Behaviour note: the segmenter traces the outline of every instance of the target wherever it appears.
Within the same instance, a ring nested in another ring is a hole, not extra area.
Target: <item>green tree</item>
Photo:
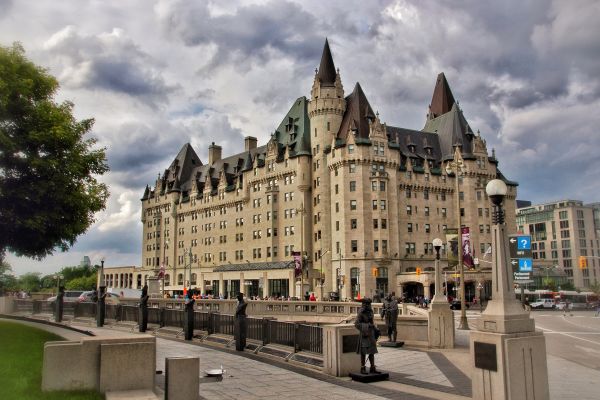
[[[17,285],[17,279],[13,274],[11,265],[5,260],[0,256],[0,296],[7,290],[12,290],[16,289]]]
[[[29,292],[39,291],[40,287],[40,272],[32,272],[21,275],[18,279],[18,287],[23,290]]]
[[[84,137],[93,126],[93,118],[77,121],[72,114],[73,106],[71,102],[55,103],[54,98],[59,86],[57,80],[44,69],[35,65],[26,58],[23,48],[17,43],[10,47],[0,47],[0,233],[0,256],[8,250],[22,256],[34,257],[40,259],[54,252],[57,248],[64,251],[71,247],[78,236],[84,233],[94,221],[94,214],[105,208],[108,192],[106,185],[98,182],[95,177],[109,170],[106,162],[105,149],[93,149],[95,139]]]
[[[96,288],[96,284],[97,280],[96,275],[90,275],[88,276],[80,277],[72,279],[73,280],[66,281],[65,288],[69,290],[92,290]]]

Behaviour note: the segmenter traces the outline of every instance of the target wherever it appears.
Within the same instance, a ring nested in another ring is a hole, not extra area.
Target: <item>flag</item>
[[[461,227],[462,243],[462,247],[463,265],[469,268],[473,268],[474,264],[471,250],[470,237],[470,232],[468,227]]]
[[[446,229],[446,237],[447,245],[446,247],[447,251],[448,265],[449,267],[456,266],[458,263],[458,230],[453,228],[448,228],[450,229]]]
[[[295,265],[295,269],[294,273],[295,277],[297,277],[301,276],[302,272],[302,264],[301,253],[299,252],[292,252],[293,257]]]

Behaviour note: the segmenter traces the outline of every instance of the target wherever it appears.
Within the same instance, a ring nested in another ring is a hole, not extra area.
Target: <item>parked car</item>
[[[556,307],[555,303],[553,299],[538,299],[540,300],[530,303],[531,310],[532,309],[553,309]]]
[[[120,303],[120,300],[118,295],[113,293],[106,293],[105,302],[105,304],[115,304],[115,305]],[[94,293],[94,291],[86,291],[81,294],[78,299],[79,302],[92,302],[92,297]]]
[[[453,300],[450,304],[450,309],[453,310],[461,310],[461,301],[459,300]],[[465,303],[466,307],[466,309],[469,309],[469,304],[467,303]]]
[[[83,292],[84,291],[65,291],[63,299],[63,302],[77,302],[79,297]],[[57,296],[52,296],[45,300],[49,303],[54,303],[56,300]]]

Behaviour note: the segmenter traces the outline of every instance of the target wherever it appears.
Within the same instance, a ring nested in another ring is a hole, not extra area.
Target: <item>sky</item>
[[[153,185],[158,173],[165,170],[185,143],[190,142],[203,162],[208,160],[208,146],[212,141],[223,147],[223,157],[243,151],[244,136],[257,136],[260,145],[265,144],[296,98],[309,95],[326,37],[347,95],[359,81],[372,107],[386,124],[413,129],[422,129],[438,72],[444,72],[453,92],[473,130],[479,130],[489,149],[495,148],[502,172],[511,180],[519,182],[518,198],[540,203],[569,198],[589,202],[600,201],[600,39],[600,1],[495,1],[271,0],[267,1],[131,0],[40,0],[32,1],[0,0],[0,45],[7,46],[19,41],[32,61],[48,69],[61,85],[56,101],[71,100],[75,105],[75,117],[96,119],[91,134],[106,151],[110,171],[99,179],[109,185],[111,195],[105,211],[96,214],[96,221],[68,252],[57,252],[41,261],[9,255],[8,260],[16,274],[37,271],[45,275],[78,263],[87,254],[95,264],[104,256],[107,266],[141,265],[142,228],[140,220],[141,198],[146,184]]]

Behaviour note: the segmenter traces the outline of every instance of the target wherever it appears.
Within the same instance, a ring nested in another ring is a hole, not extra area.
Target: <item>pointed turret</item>
[[[317,76],[322,86],[334,86],[336,79],[336,71],[335,67],[327,39],[326,39],[319,68],[318,71]]]
[[[445,76],[443,72],[438,75],[432,98],[430,106],[429,115],[428,114],[429,119],[433,119],[450,111],[455,102],[453,95]]]
[[[347,103],[347,108],[342,121],[338,135],[339,138],[345,139],[348,130],[352,130],[355,131],[357,136],[363,138],[369,138],[369,122],[375,120],[376,116],[371,107],[359,83],[357,82],[353,91],[346,99]]]

